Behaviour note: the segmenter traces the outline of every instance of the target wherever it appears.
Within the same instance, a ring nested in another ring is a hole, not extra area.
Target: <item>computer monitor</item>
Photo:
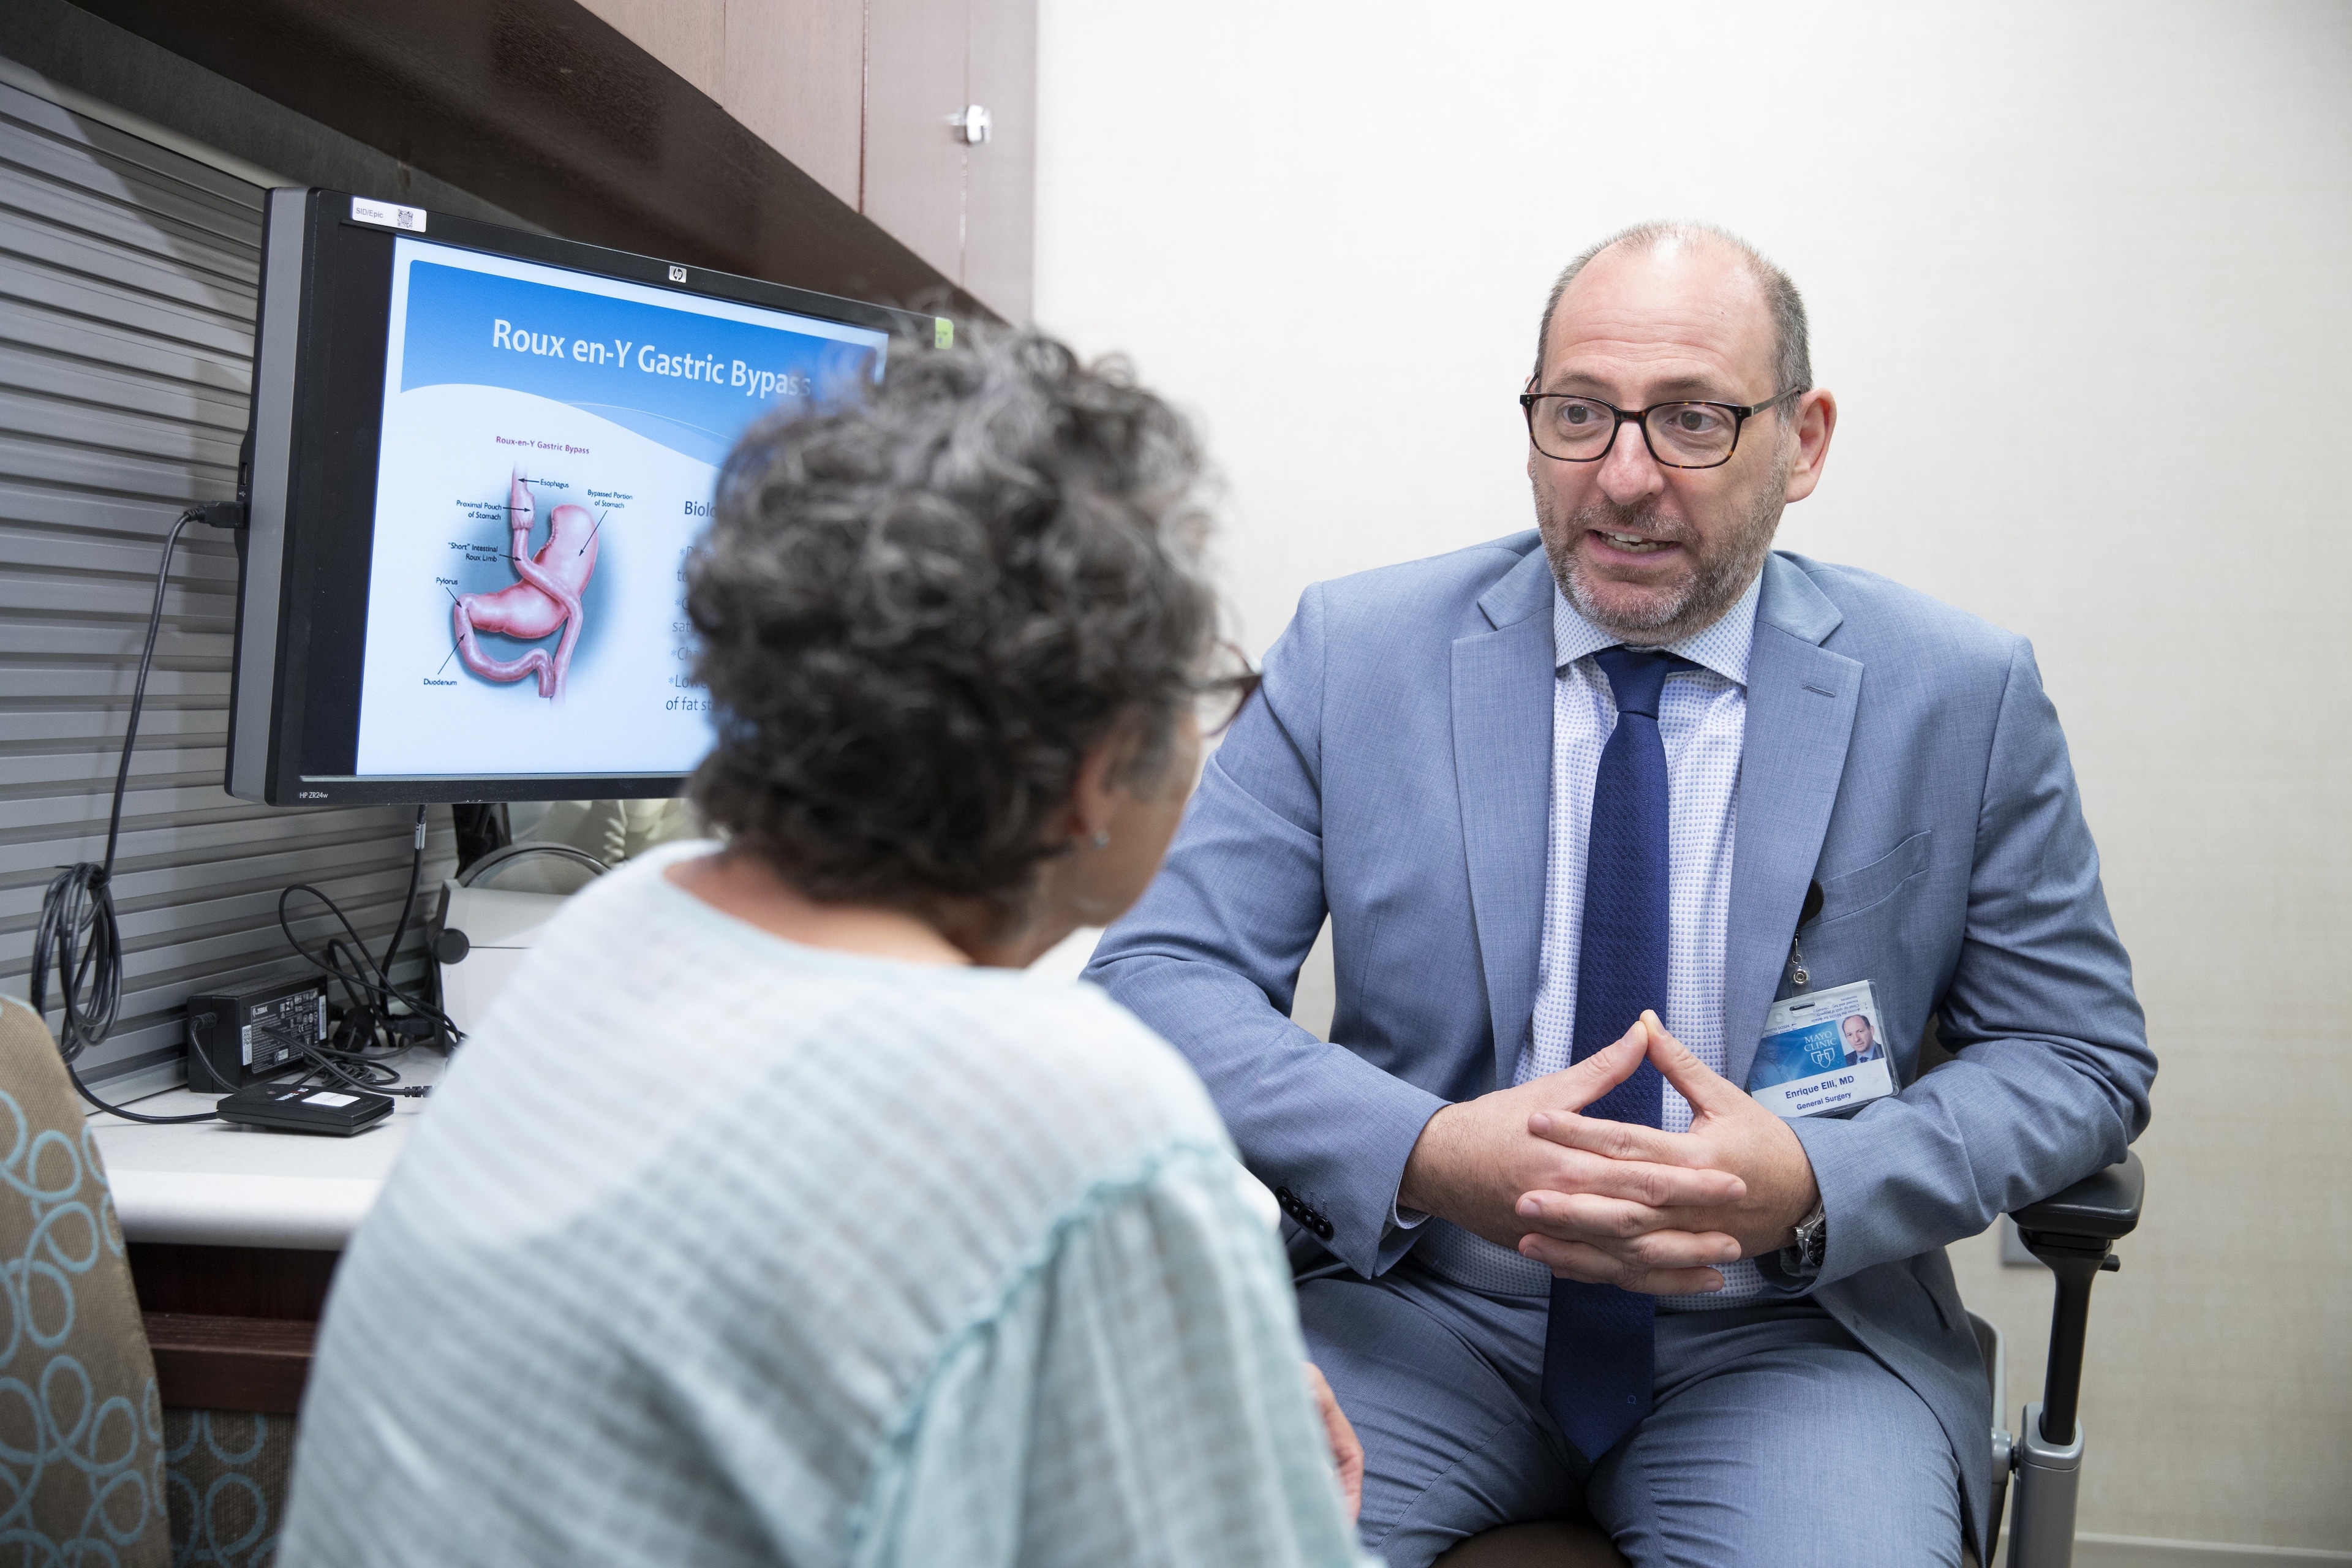
[[[948,321],[326,190],[278,189],[268,196],[254,379],[226,788],[236,796],[281,805],[672,795],[709,747],[708,700],[689,677],[690,638],[681,605],[683,562],[709,511],[719,467],[743,427],[775,406],[857,395],[897,345],[950,340]]]

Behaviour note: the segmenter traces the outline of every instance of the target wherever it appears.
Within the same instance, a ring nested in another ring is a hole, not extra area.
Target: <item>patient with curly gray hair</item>
[[[1127,909],[1160,867],[1213,729],[1248,698],[1251,677],[1221,668],[1202,550],[1202,458],[1183,420],[1116,363],[1088,365],[1044,335],[1012,331],[946,351],[898,349],[872,395],[757,427],[733,452],[686,581],[717,738],[691,788],[717,837],[647,854],[571,900],[469,1041],[340,1268],[305,1406],[281,1564],[934,1564],[1353,1563],[1360,1448],[1304,1353],[1287,1270],[1204,1090],[1179,1054],[1092,986],[1025,973],[1036,955]]]

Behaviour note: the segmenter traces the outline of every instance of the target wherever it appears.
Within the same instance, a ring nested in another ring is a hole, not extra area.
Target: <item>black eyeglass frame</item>
[[[1263,674],[1238,646],[1222,639],[1217,645],[1219,652],[1228,655],[1239,667],[1237,673],[1211,679],[1196,689],[1196,699],[1219,698],[1232,702],[1231,710],[1219,721],[1202,730],[1202,739],[1213,738],[1229,731],[1262,685]]]
[[[1626,422],[1635,423],[1650,457],[1662,467],[1697,471],[1726,465],[1735,454],[1747,420],[1801,395],[1809,387],[1790,387],[1759,404],[1744,405],[1702,399],[1681,398],[1669,400],[1635,411],[1623,410],[1589,395],[1564,393],[1523,393],[1518,395],[1531,442],[1538,451],[1555,461],[1592,462],[1603,459],[1613,449],[1619,432]],[[1735,417],[1732,443],[1722,458],[1711,463],[1685,464],[1670,462],[1658,454],[1646,422],[1650,416],[1664,408],[1698,406],[1720,409]],[[1587,458],[1563,457],[1545,449],[1532,429],[1535,406],[1542,401],[1572,399],[1610,410],[1614,421],[1607,438],[1597,452]]]

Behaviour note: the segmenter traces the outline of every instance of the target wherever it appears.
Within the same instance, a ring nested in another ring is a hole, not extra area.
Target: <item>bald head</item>
[[[1545,353],[1554,317],[1562,299],[1588,266],[1605,253],[1647,254],[1696,248],[1727,253],[1756,285],[1758,308],[1769,314],[1773,342],[1774,393],[1811,387],[1808,327],[1802,298],[1790,278],[1743,239],[1717,225],[1663,221],[1635,225],[1600,241],[1572,259],[1558,277],[1548,297],[1540,324],[1534,382],[1541,384]]]

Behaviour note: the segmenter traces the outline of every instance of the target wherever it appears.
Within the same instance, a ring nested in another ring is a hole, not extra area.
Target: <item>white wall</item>
[[[2339,1152],[2352,1106],[2352,7],[2340,4],[1609,6],[1552,4],[1141,6],[1045,0],[1042,48],[1037,319],[1091,351],[1118,349],[1202,421],[1228,481],[1223,554],[1246,641],[1270,642],[1306,583],[1528,526],[1517,392],[1548,279],[1583,243],[1643,216],[1703,216],[1742,231],[1794,272],[1814,312],[1816,372],[1845,410],[1822,489],[1783,525],[1784,544],[1882,571],[2033,637],[2067,729],[2164,1068],[2149,1134],[2150,1219],[2097,1291],[2086,1415],[2093,1444],[2082,1527],[2135,1536],[2352,1548],[2352,1209]],[[1954,1247],[1969,1299],[2038,1346],[2045,1279],[1998,1268],[1989,1238]]]

